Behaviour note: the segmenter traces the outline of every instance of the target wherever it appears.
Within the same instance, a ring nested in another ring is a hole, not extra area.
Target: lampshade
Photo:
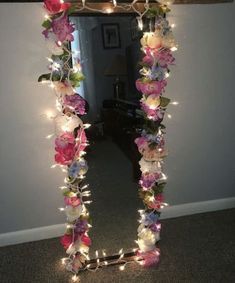
[[[105,70],[104,73],[105,76],[123,76],[127,75],[127,71],[126,60],[125,56],[119,54],[114,57],[114,59],[110,62],[112,63],[108,65]]]

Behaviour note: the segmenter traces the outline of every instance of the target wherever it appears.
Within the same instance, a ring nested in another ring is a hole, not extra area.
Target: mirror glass
[[[76,26],[75,39],[70,47],[75,54],[74,62],[80,58],[85,80],[78,89],[78,93],[86,99],[89,105],[89,111],[86,118],[92,125],[88,132],[90,144],[87,154],[89,169],[87,179],[91,189],[93,202],[89,208],[93,224],[91,231],[91,236],[93,240],[93,250],[106,248],[109,252],[115,252],[121,248],[129,248],[135,246],[133,241],[136,237],[137,222],[138,214],[137,209],[142,206],[138,198],[138,179],[140,175],[139,164],[140,156],[134,141],[138,134],[135,129],[141,125],[142,117],[139,108],[140,94],[136,91],[135,82],[139,75],[138,63],[141,55],[139,39],[141,35],[138,29],[135,17],[130,15],[120,16],[104,16],[90,16],[72,17],[71,19]]]

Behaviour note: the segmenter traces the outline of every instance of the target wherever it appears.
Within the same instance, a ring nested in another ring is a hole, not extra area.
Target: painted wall
[[[234,34],[235,30],[235,4],[225,4],[221,5],[188,5],[174,6],[171,21],[176,23],[175,34],[180,46],[177,56],[177,65],[173,71],[166,94],[181,103],[178,107],[170,106],[169,111],[172,115],[172,119],[166,122],[168,146],[170,152],[166,166],[166,171],[169,176],[169,182],[166,199],[173,205],[182,203],[200,201],[234,196],[235,181],[234,148],[235,137],[234,126],[235,113],[234,109],[234,84],[235,60],[234,56],[235,42]],[[1,187],[0,210],[0,233],[55,224],[64,222],[64,215],[57,212],[57,208],[62,204],[62,199],[57,190],[63,177],[59,171],[48,169],[53,160],[53,143],[43,138],[52,132],[52,125],[42,115],[45,111],[54,107],[54,97],[45,86],[38,85],[36,81],[39,74],[45,72],[46,58],[47,54],[43,39],[40,34],[43,15],[40,4],[6,4],[0,3],[0,52],[1,56],[0,73],[0,134],[1,138],[0,149],[0,171]]]

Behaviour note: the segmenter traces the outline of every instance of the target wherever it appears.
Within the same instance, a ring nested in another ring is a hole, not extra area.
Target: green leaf
[[[76,5],[71,5],[67,11],[67,15],[71,15],[71,14],[75,13],[77,8],[76,9]]]
[[[165,97],[160,97],[160,106],[164,108],[167,107],[168,104],[170,103],[170,99]]]
[[[50,20],[46,20],[42,23],[42,27],[47,28],[45,29],[49,29],[51,26],[51,21]]]

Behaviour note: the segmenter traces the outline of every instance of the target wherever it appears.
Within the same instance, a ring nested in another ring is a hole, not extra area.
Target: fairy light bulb
[[[173,46],[170,50],[173,52],[178,50],[179,49],[175,46]]]
[[[117,5],[117,1],[115,0],[112,1],[114,6],[115,8]]]
[[[170,104],[174,105],[178,105],[180,103],[176,101],[175,101]]]
[[[142,32],[143,28],[143,21],[141,17],[137,17],[138,26],[139,30],[141,30]]]
[[[173,115],[169,114],[166,116],[170,119],[173,117],[171,116]]]
[[[107,8],[103,11],[108,14],[109,14],[113,13],[113,9],[110,7],[108,8]]]
[[[79,277],[77,275],[73,275],[72,278],[73,283],[74,282],[78,282]]]
[[[125,265],[123,265],[119,267],[119,270],[122,271],[125,269]]]

